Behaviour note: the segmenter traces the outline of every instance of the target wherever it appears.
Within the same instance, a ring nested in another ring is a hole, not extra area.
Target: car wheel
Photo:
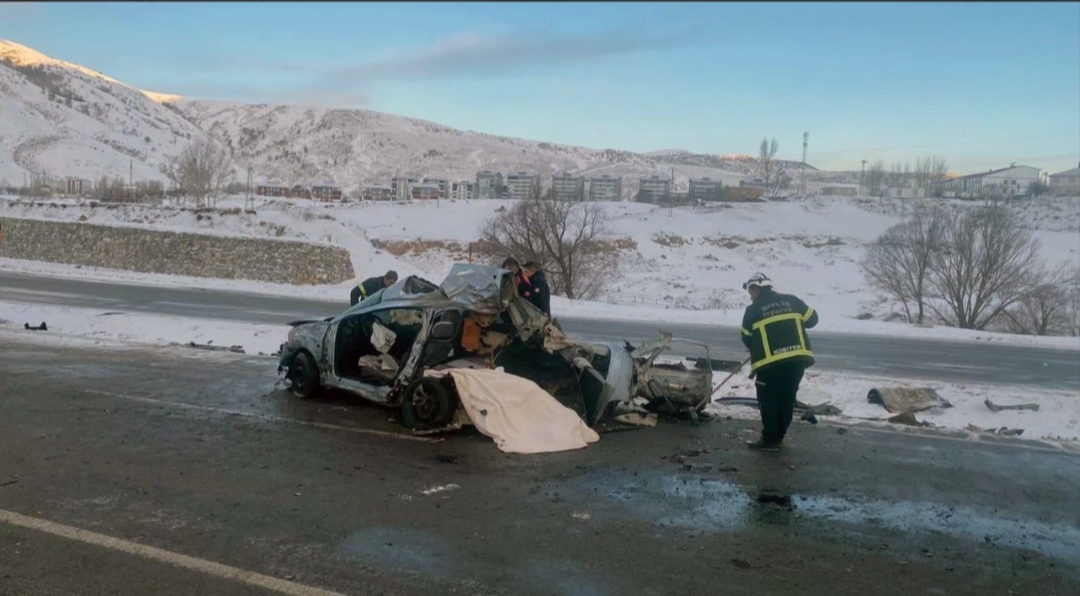
[[[308,354],[301,352],[294,357],[289,369],[289,375],[292,385],[292,393],[297,397],[304,399],[312,397],[318,389],[319,383],[319,375],[317,367],[313,360]]]
[[[442,427],[448,425],[452,419],[455,402],[452,390],[440,379],[425,377],[412,382],[406,389],[404,393],[401,406],[403,423],[409,428],[415,430],[428,430]]]

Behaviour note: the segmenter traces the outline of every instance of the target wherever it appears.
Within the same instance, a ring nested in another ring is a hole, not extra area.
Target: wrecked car
[[[614,342],[585,343],[566,337],[539,309],[517,295],[510,271],[481,265],[457,264],[439,286],[413,275],[375,293],[339,315],[321,320],[294,322],[281,351],[278,369],[294,395],[305,399],[324,387],[340,390],[383,405],[401,408],[402,423],[414,430],[438,429],[450,425],[458,406],[451,381],[424,375],[424,371],[463,367],[497,369],[533,381],[593,426],[618,404],[627,404],[638,395],[655,404],[659,399],[678,409],[671,399],[692,409],[704,407],[709,398],[711,376],[686,381],[687,372],[653,364],[658,355],[669,349],[673,340],[668,333],[637,348]]]

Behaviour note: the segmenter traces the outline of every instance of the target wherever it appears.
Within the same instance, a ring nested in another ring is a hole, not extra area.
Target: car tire
[[[440,428],[448,425],[452,419],[456,403],[456,399],[451,387],[441,379],[425,377],[414,381],[405,390],[401,404],[402,416],[402,421],[405,426],[413,430],[428,430]]]
[[[313,397],[319,388],[319,374],[317,366],[311,357],[307,353],[301,352],[295,356],[289,368],[289,378],[292,383],[292,394],[302,399],[307,399]]]

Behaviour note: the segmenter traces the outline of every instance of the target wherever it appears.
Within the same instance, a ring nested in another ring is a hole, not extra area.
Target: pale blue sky
[[[0,35],[58,58],[79,63],[141,88],[199,98],[361,107],[432,120],[454,127],[560,143],[641,151],[677,148],[703,153],[754,153],[763,135],[778,137],[781,157],[800,159],[803,130],[810,132],[810,164],[827,169],[859,169],[861,159],[893,162],[933,153],[943,156],[960,173],[1019,163],[1056,171],[1075,167],[1080,159],[1080,2],[1054,3],[432,3],[68,3],[0,5]]]

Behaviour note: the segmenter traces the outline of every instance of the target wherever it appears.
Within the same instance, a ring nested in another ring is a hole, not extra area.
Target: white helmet
[[[764,288],[765,287],[771,288],[773,285],[771,280],[763,273],[754,273],[747,281],[742,284],[743,289],[747,290],[752,287]]]

